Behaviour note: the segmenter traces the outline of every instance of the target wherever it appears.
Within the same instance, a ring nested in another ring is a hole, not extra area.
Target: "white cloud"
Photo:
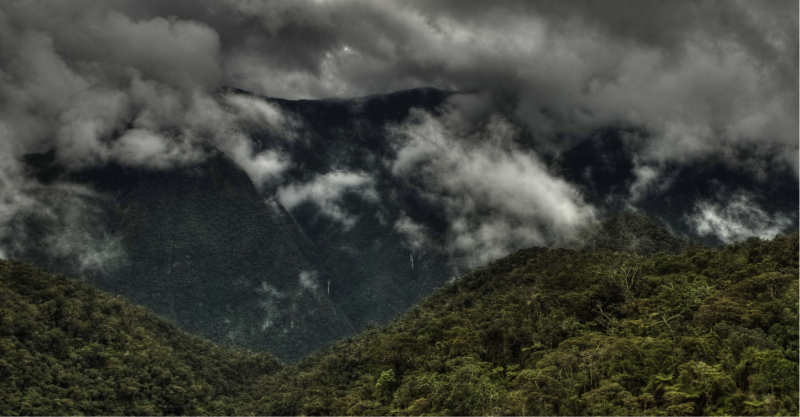
[[[73,184],[57,183],[46,187],[32,182],[21,184],[15,178],[12,185],[0,172],[0,244],[3,248],[4,256],[13,257],[34,254],[38,256],[46,255],[50,259],[65,265],[80,273],[106,273],[125,266],[127,261],[120,237],[111,233],[106,226],[108,199],[87,187]]]
[[[168,168],[177,165],[187,165],[202,160],[204,156],[202,152],[180,138],[167,139],[161,134],[143,129],[131,129],[126,132],[115,141],[112,147],[113,159],[124,165],[155,168]]]
[[[664,166],[654,163],[643,163],[639,157],[635,157],[633,161],[633,166],[634,181],[630,184],[629,191],[629,203],[640,203],[648,197],[666,190],[673,182],[675,178],[675,172],[669,172]]]
[[[687,223],[694,227],[697,233],[702,236],[713,236],[725,243],[730,243],[752,237],[757,237],[765,239],[771,239],[792,225],[792,220],[784,214],[771,215],[766,212],[748,195],[740,193],[731,197],[728,201],[720,202],[703,201],[698,203],[693,214],[686,219]]]
[[[279,201],[287,210],[291,210],[301,204],[306,202],[314,204],[319,208],[321,213],[332,219],[340,222],[347,228],[352,227],[357,219],[345,210],[342,199],[346,193],[357,193],[362,200],[375,202],[379,198],[374,186],[374,181],[372,177],[362,172],[333,171],[326,174],[319,175],[307,183],[285,185],[278,189],[277,194]]]
[[[463,258],[472,267],[526,246],[563,244],[576,236],[578,228],[592,222],[595,217],[595,209],[584,201],[582,195],[575,187],[551,173],[537,155],[514,144],[514,137],[518,132],[509,122],[498,116],[492,117],[487,125],[465,136],[457,136],[455,132],[469,130],[459,126],[448,125],[449,121],[462,119],[446,116],[438,120],[425,112],[416,112],[410,122],[389,129],[397,142],[397,156],[389,162],[395,176],[414,180],[422,184],[419,192],[433,202],[441,206],[449,218],[450,226],[447,232],[447,248],[454,256]]]
[[[97,268],[114,263],[120,248],[114,237],[102,235],[103,228],[91,217],[97,215],[94,203],[101,197],[91,195],[90,190],[64,183],[38,184],[24,168],[23,155],[54,150],[59,165],[75,170],[113,162],[121,165],[154,169],[166,169],[201,163],[214,147],[234,160],[259,187],[277,178],[289,165],[288,159],[277,150],[254,150],[241,125],[247,119],[242,108],[224,108],[207,92],[216,90],[220,75],[219,39],[215,31],[200,23],[171,18],[133,20],[106,8],[103,3],[82,1],[85,9],[56,2],[3,3],[0,7],[0,102],[0,176],[4,185],[0,193],[0,232],[5,238],[2,249],[6,256],[20,256],[15,244],[26,245],[21,219],[33,219],[46,225],[47,235],[39,241],[56,257],[74,256],[80,268]],[[268,124],[264,129],[279,128],[278,135],[290,134],[291,121],[284,116],[280,125]],[[271,121],[282,118],[273,111]]]
[[[281,321],[284,315],[284,311],[281,307],[281,300],[285,298],[286,294],[268,283],[264,281],[259,288],[256,288],[256,293],[264,297],[259,302],[259,306],[263,311],[264,316],[262,317],[261,331],[265,332]]]
[[[201,162],[211,147],[222,151],[243,168],[257,186],[275,185],[292,163],[282,150],[255,148],[246,135],[256,125],[270,130],[290,144],[297,139],[298,119],[265,101],[250,97],[228,96],[223,106],[210,94],[226,83],[269,95],[292,98],[365,95],[421,86],[466,90],[486,89],[485,96],[463,96],[445,120],[419,120],[394,131],[403,141],[392,167],[396,176],[421,178],[424,193],[445,207],[459,234],[450,237],[455,251],[477,250],[479,238],[494,241],[497,247],[554,242],[561,232],[594,216],[573,187],[549,172],[537,155],[508,144],[515,128],[497,117],[477,135],[458,127],[489,116],[499,101],[506,113],[524,122],[545,150],[568,148],[570,134],[618,123],[640,127],[651,136],[638,144],[639,163],[631,192],[634,201],[664,183],[662,166],[714,155],[718,150],[743,145],[773,150],[797,171],[797,5],[793,2],[746,3],[742,2],[655,2],[632,7],[629,2],[487,2],[297,1],[237,1],[165,2],[76,0],[69,2],[0,2],[0,132],[7,158],[0,169],[7,183],[15,183],[3,208],[8,213],[40,205],[18,164],[23,154],[55,149],[59,162],[75,169],[109,162],[152,168],[166,168]],[[350,226],[356,221],[342,206],[342,193],[359,192],[367,199],[376,198],[370,179],[364,173],[329,173],[303,184],[285,185],[281,190],[286,207],[309,200],[327,215]]]
[[[408,244],[412,250],[418,250],[428,248],[433,244],[430,241],[429,234],[425,226],[414,221],[405,213],[401,213],[393,225],[393,229],[404,236]]]
[[[299,279],[300,287],[307,290],[312,291],[317,291],[319,286],[318,279],[318,275],[316,271],[301,271],[299,275]]]
[[[267,129],[280,138],[289,142],[292,142],[299,138],[298,132],[302,125],[297,118],[263,99],[241,95],[230,94],[225,96],[225,101],[234,107],[235,112],[240,119],[240,123],[252,129],[264,130]]]
[[[268,94],[292,99],[363,95],[425,85],[448,89],[487,89],[503,93],[516,101],[516,114],[543,144],[556,151],[570,148],[569,134],[581,134],[606,125],[621,123],[643,127],[652,138],[641,152],[653,161],[681,161],[713,155],[720,147],[768,143],[786,151],[778,155],[797,167],[797,18],[797,5],[791,2],[757,3],[730,2],[700,4],[691,2],[639,3],[612,1],[597,5],[579,1],[543,2],[404,2],[351,0],[319,5],[302,1],[223,2],[236,16],[246,16],[256,22],[245,46],[227,54],[227,74],[240,85]]]
[[[219,88],[222,74],[219,37],[216,31],[203,23],[191,20],[159,17],[135,20],[116,11],[108,3],[83,0],[80,5],[50,2],[3,3],[0,7],[0,58],[4,63],[0,78],[0,121],[5,127],[5,135],[18,145],[12,149],[17,160],[24,154],[55,149],[59,163],[73,170],[115,162],[124,165],[163,169],[202,162],[208,155],[209,144],[227,154],[247,172],[258,187],[273,179],[289,165],[285,156],[276,150],[254,149],[244,134],[248,124],[258,124],[260,129],[273,131],[276,136],[289,140],[294,139],[299,122],[264,101],[232,95],[224,97],[230,106],[223,107],[210,93]]]
[[[107,272],[126,265],[126,257],[119,238],[107,229],[105,208],[109,202],[107,198],[85,186],[58,182],[44,186],[26,175],[26,169],[15,157],[22,144],[14,141],[6,125],[0,121],[0,252],[3,258],[17,258],[22,255],[31,253],[46,254],[53,260],[71,266],[75,272],[84,273]]]
[[[223,149],[248,175],[256,186],[260,188],[271,180],[275,179],[288,168],[290,161],[278,151],[270,150],[266,150],[259,153],[253,153],[252,144],[248,138],[239,136],[234,140],[230,139],[223,145]]]

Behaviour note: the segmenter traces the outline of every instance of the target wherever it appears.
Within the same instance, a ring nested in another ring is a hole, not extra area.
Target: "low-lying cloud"
[[[476,266],[520,248],[534,245],[547,246],[564,244],[575,238],[579,228],[593,222],[597,211],[586,202],[576,187],[555,175],[533,151],[523,149],[514,142],[519,129],[500,116],[492,116],[483,126],[466,131],[460,118],[453,114],[438,118],[417,110],[407,123],[389,128],[396,144],[396,157],[388,162],[395,176],[419,184],[418,192],[443,210],[449,219],[445,246],[450,253],[470,266]],[[412,220],[402,219],[395,227],[409,235],[412,246],[421,241],[422,230]]]
[[[791,226],[793,222],[791,218],[782,213],[769,214],[751,197],[740,192],[724,202],[702,201],[696,205],[694,213],[687,218],[687,222],[694,228],[698,235],[715,237],[726,244],[752,237],[758,237],[764,239],[771,239]]]
[[[109,225],[106,208],[112,203],[109,198],[98,193],[87,187],[68,183],[60,183],[44,187],[31,182],[20,189],[14,186],[2,188],[0,192],[0,257],[17,258],[21,256],[33,257],[51,267],[59,269],[67,268],[75,273],[86,274],[109,273],[127,265],[127,260],[120,238],[114,234]],[[0,185],[8,185],[7,181],[0,181]]]
[[[24,255],[33,256],[56,267],[66,267],[77,273],[109,272],[124,266],[127,261],[121,242],[109,227],[106,209],[112,203],[109,198],[85,186],[60,182],[44,185],[26,175],[25,170],[14,157],[15,148],[19,146],[0,125],[0,258],[17,258]]]
[[[470,118],[503,113],[476,131],[463,131],[458,123],[422,114],[392,130],[400,145],[390,167],[395,176],[420,180],[421,191],[443,208],[451,222],[448,243],[455,253],[486,252],[488,259],[523,244],[556,244],[596,215],[572,185],[556,177],[534,152],[513,146],[514,121],[526,126],[537,146],[537,153],[559,154],[596,127],[615,125],[633,126],[649,133],[646,139],[630,143],[637,155],[637,179],[630,190],[633,202],[668,182],[663,166],[693,162],[739,146],[768,149],[768,162],[789,165],[798,173],[798,73],[797,2],[790,1],[759,2],[615,1],[592,3],[581,1],[430,1],[198,0],[78,0],[67,2],[35,0],[0,2],[0,177],[6,185],[0,205],[2,227],[25,211],[46,205],[41,188],[63,186],[37,184],[22,164],[22,155],[53,150],[58,164],[72,171],[111,163],[146,169],[166,169],[195,165],[219,151],[235,161],[261,190],[275,190],[287,209],[307,201],[318,206],[325,215],[350,227],[356,220],[343,208],[342,194],[359,193],[368,200],[376,198],[369,174],[361,172],[332,172],[299,184],[283,184],[282,175],[293,166],[287,147],[301,139],[301,120],[254,96],[218,95],[225,84],[270,96],[294,99],[368,95],[427,85],[450,90],[483,90],[484,104],[472,105]],[[735,237],[741,229],[713,219],[736,219],[735,209],[701,207],[704,229]],[[267,148],[251,141],[253,129],[267,130],[279,140]],[[397,224],[397,228],[421,235],[410,218]]]
[[[118,240],[93,221],[101,196],[84,187],[58,181],[46,184],[38,183],[24,164],[23,155],[53,150],[58,165],[70,171],[112,164],[145,169],[170,169],[199,164],[218,151],[233,159],[260,188],[274,181],[290,164],[281,150],[256,149],[247,134],[249,126],[257,122],[261,129],[274,129],[276,136],[289,136],[294,120],[263,103],[234,98],[228,103],[216,96],[223,77],[219,33],[202,22],[165,16],[136,20],[113,9],[111,3],[91,1],[65,2],[29,1],[0,4],[0,140],[2,191],[0,202],[0,232],[5,240],[0,251],[6,256],[18,256],[25,251],[13,245],[36,241],[55,257],[76,257],[79,270],[101,270],[123,258]],[[37,237],[29,236],[24,219],[39,223]]]
[[[319,289],[318,274],[316,271],[301,271],[299,275],[299,280],[300,288],[313,292],[315,292]]]
[[[581,1],[537,2],[509,1],[493,2],[455,1],[433,2],[349,1],[325,2],[307,1],[281,1],[221,2],[210,24],[228,36],[248,39],[234,48],[223,48],[226,76],[236,84],[271,95],[293,98],[360,95],[426,85],[458,90],[489,89],[511,98],[514,113],[544,144],[560,150],[571,145],[570,135],[617,122],[644,127],[652,137],[639,151],[649,159],[681,161],[713,154],[718,147],[767,142],[788,150],[783,161],[797,167],[797,3],[789,1],[764,3],[728,2],[643,2],[611,1],[591,5]],[[226,18],[244,25],[236,29],[229,27]]]
[[[356,195],[365,201],[374,202],[378,201],[378,195],[374,187],[374,181],[372,177],[362,172],[333,171],[326,174],[319,175],[307,182],[301,183],[294,183],[283,186],[277,190],[277,197],[279,201],[287,210],[291,210],[303,203],[312,203],[319,209],[320,213],[340,223],[346,228],[352,227],[357,220],[344,206],[343,198],[348,193]]]

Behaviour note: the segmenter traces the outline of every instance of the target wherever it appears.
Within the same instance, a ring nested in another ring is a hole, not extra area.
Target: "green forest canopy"
[[[390,414],[413,415],[429,414],[696,415],[798,415],[798,233],[766,241],[754,239],[717,249],[689,246],[679,254],[660,253],[647,255],[603,249],[581,250],[531,248],[512,254],[447,285],[389,325],[375,328],[311,355],[297,366],[285,366],[270,356],[215,345],[185,333],[146,311],[79,281],[48,275],[25,264],[0,261],[0,414]]]

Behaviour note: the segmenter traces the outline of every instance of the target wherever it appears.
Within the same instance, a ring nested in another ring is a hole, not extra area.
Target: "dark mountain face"
[[[447,249],[446,233],[454,226],[420,176],[398,177],[387,162],[399,153],[389,126],[406,121],[415,107],[437,116],[452,94],[428,88],[349,100],[283,100],[258,97],[236,89],[222,90],[220,98],[239,96],[271,104],[293,118],[292,141],[271,128],[255,125],[247,129],[255,152],[277,149],[292,160],[277,183],[256,184],[235,163],[219,153],[196,166],[163,170],[151,170],[106,166],[69,174],[45,155],[31,156],[29,163],[41,182],[72,184],[97,191],[80,198],[86,223],[118,253],[112,268],[92,269],[46,250],[48,223],[36,218],[19,220],[27,242],[8,254],[55,270],[82,274],[105,290],[123,295],[156,311],[186,329],[214,340],[258,350],[267,350],[290,362],[374,323],[386,323],[464,270]],[[715,239],[700,235],[688,220],[701,202],[712,205],[743,194],[771,213],[797,213],[797,178],[782,171],[768,172],[766,181],[714,162],[666,168],[674,178],[667,186],[652,190],[631,205],[664,222],[674,232],[716,243]],[[634,154],[622,139],[624,131],[608,127],[557,158],[547,159],[550,168],[578,186],[592,204],[610,213],[629,207],[629,190],[636,179]],[[672,249],[683,247],[683,240],[675,240],[665,230],[637,218],[613,221],[605,228],[614,232],[595,236],[597,247],[656,252],[663,241]],[[411,224],[427,230],[426,245],[415,244],[401,226]],[[648,239],[629,248],[628,236],[646,228]],[[526,129],[519,128],[520,147],[525,147]]]
[[[406,249],[403,237],[392,228],[400,213],[399,204],[380,205],[375,201],[408,200],[417,205],[425,204],[410,192],[385,183],[388,176],[373,157],[391,149],[381,126],[404,119],[412,107],[437,108],[448,94],[434,90],[417,90],[353,101],[276,101],[303,119],[305,141],[289,150],[300,165],[286,173],[287,182],[298,182],[338,169],[376,173],[378,199],[366,200],[355,194],[345,195],[342,206],[355,223],[345,226],[324,216],[315,204],[300,204],[290,213],[275,199],[275,189],[258,191],[249,177],[227,158],[219,155],[198,166],[162,171],[106,166],[70,174],[53,163],[53,153],[30,156],[28,161],[41,181],[77,183],[98,192],[81,202],[104,219],[96,228],[117,238],[123,256],[114,270],[91,271],[47,252],[41,242],[49,236],[40,218],[27,219],[26,232],[34,241],[11,254],[61,272],[81,273],[98,286],[149,307],[185,329],[220,342],[271,352],[290,362],[372,323],[385,323],[429,293],[452,275],[443,255]],[[279,141],[268,132],[254,131],[252,137],[257,149],[273,148]]]
[[[117,268],[86,274],[88,278],[102,288],[127,297],[178,323],[185,329],[217,341],[261,351],[268,350],[287,360],[297,358],[353,332],[354,328],[339,308],[324,294],[315,272],[317,260],[314,247],[303,235],[288,213],[278,205],[265,203],[246,174],[224,157],[216,157],[199,166],[176,171],[143,171],[110,166],[84,171],[71,176],[71,181],[90,185],[104,196],[100,204],[91,204],[105,219],[108,231],[119,237],[124,256]],[[49,261],[46,253],[38,253],[34,244],[25,255],[53,269],[64,271],[76,268],[57,260]]]
[[[716,156],[680,164],[672,163],[657,167],[661,179],[648,187],[643,186],[639,196],[631,196],[637,180],[634,145],[625,140],[626,135],[641,133],[629,129],[601,129],[563,155],[563,171],[573,183],[581,184],[591,202],[612,212],[633,207],[662,222],[677,233],[711,245],[718,245],[737,237],[733,230],[726,237],[726,225],[718,222],[717,229],[705,231],[701,222],[704,214],[710,222],[728,220],[736,223],[727,228],[742,227],[756,231],[760,228],[771,227],[776,232],[785,232],[798,229],[798,180],[791,167],[770,162],[774,159],[752,150],[740,149],[736,152],[722,152]],[[727,218],[717,219],[720,215]]]
[[[412,186],[396,179],[382,160],[394,151],[391,139],[386,133],[386,126],[406,119],[413,107],[435,112],[450,94],[432,89],[420,89],[353,100],[301,101],[269,100],[302,120],[303,129],[300,134],[306,139],[289,149],[297,165],[284,174],[285,183],[302,183],[335,171],[368,173],[373,183],[374,196],[370,199],[356,193],[345,194],[340,205],[349,218],[356,220],[350,225],[321,214],[320,207],[312,203],[303,203],[290,210],[293,218],[316,249],[316,265],[322,285],[329,290],[328,295],[345,313],[352,324],[359,330],[368,324],[385,323],[418,301],[452,276],[448,261],[442,254],[409,247],[404,236],[393,228],[403,213],[413,213],[428,224],[441,228],[444,221],[434,207],[422,199]],[[255,138],[259,145],[268,148],[269,144],[256,133]]]

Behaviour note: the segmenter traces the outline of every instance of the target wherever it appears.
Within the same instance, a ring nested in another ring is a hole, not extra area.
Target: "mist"
[[[570,149],[594,130],[609,125],[634,127],[648,134],[626,142],[635,154],[635,180],[627,186],[632,203],[670,183],[676,167],[728,152],[730,165],[745,163],[735,156],[742,149],[764,149],[760,164],[748,165],[754,173],[766,165],[784,166],[798,175],[798,78],[797,3],[611,1],[595,4],[576,1],[428,2],[348,1],[182,1],[6,1],[0,7],[0,226],[3,257],[18,253],[10,236],[24,236],[19,218],[50,218],[60,224],[47,242],[57,252],[73,246],[83,267],[104,268],[123,262],[124,254],[115,253],[115,237],[100,224],[85,225],[104,197],[100,192],[61,181],[41,182],[25,165],[24,155],[52,151],[58,165],[69,172],[112,164],[148,170],[170,170],[194,166],[220,153],[234,161],[264,194],[274,194],[288,210],[308,202],[347,228],[356,221],[340,202],[343,195],[353,193],[378,204],[371,173],[335,170],[301,183],[287,183],[283,173],[300,166],[287,149],[303,139],[304,121],[266,101],[220,93],[226,85],[266,96],[295,99],[363,96],[425,86],[454,91],[478,91],[477,99],[455,99],[441,116],[416,111],[408,121],[387,128],[395,140],[397,156],[382,162],[397,178],[413,179],[449,220],[445,251],[481,263],[524,245],[559,245],[595,219],[599,212],[577,188],[544,162]],[[724,241],[751,235],[761,236],[783,222],[758,221],[763,210],[743,196],[732,209],[700,204],[695,218],[686,221],[702,233],[715,233]],[[395,224],[417,246],[430,239],[405,216]],[[249,137],[255,128],[268,131],[283,144],[262,150]],[[61,211],[49,200],[58,194],[84,214]],[[523,127],[536,148],[520,148],[513,139]],[[730,225],[741,216],[752,218],[747,227]],[[470,131],[475,117],[489,122]],[[74,230],[95,230],[82,238]]]

